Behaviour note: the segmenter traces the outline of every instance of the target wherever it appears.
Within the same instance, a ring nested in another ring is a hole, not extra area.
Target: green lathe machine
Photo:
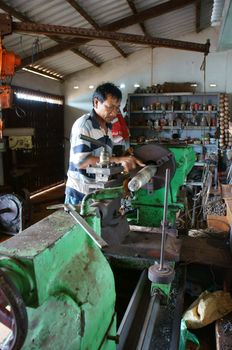
[[[89,350],[178,349],[178,337],[184,280],[184,271],[174,263],[178,260],[180,246],[178,242],[175,220],[178,212],[185,207],[178,200],[179,189],[183,184],[195,161],[195,154],[191,147],[164,147],[154,144],[148,144],[135,149],[135,153],[147,166],[131,177],[126,190],[121,165],[110,163],[108,155],[104,150],[96,167],[89,167],[88,172],[96,175],[96,181],[89,184],[91,193],[85,196],[79,209],[66,204],[59,210],[0,245],[0,309],[1,335],[0,348],[6,350],[16,349]],[[136,283],[129,283],[135,275]],[[125,299],[127,287],[131,291]],[[91,143],[97,141],[88,139]]]

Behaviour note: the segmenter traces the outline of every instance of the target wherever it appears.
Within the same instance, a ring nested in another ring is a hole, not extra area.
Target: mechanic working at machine
[[[83,199],[84,195],[88,193],[88,187],[86,184],[94,180],[94,175],[86,173],[86,169],[89,165],[93,166],[98,163],[102,147],[93,144],[80,138],[80,135],[84,135],[99,141],[103,142],[106,146],[107,151],[110,155],[110,162],[121,163],[124,168],[124,170],[128,172],[138,166],[145,166],[142,162],[133,156],[112,157],[113,139],[111,130],[112,124],[110,123],[114,120],[118,113],[122,97],[121,91],[112,83],[108,82],[98,86],[94,92],[92,98],[93,108],[91,113],[86,114],[76,120],[72,127],[70,141],[70,151],[69,164],[65,194],[65,203],[68,204],[76,205]]]

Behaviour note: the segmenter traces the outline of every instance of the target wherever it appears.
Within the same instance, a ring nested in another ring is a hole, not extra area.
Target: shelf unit
[[[217,125],[219,102],[219,94],[212,93],[202,94],[178,93],[170,94],[128,94],[129,118],[129,125],[131,132],[131,141],[135,143],[136,138],[143,136],[145,139],[160,138],[172,138],[173,133],[178,133],[179,138],[190,138],[204,140],[207,138],[214,138]]]
[[[135,146],[138,144],[152,142],[167,143],[175,138],[177,143],[179,138],[180,143],[192,144],[196,153],[196,166],[204,166],[205,162],[209,155],[213,153],[217,159],[218,153],[218,140],[215,136],[219,123],[219,114],[220,94],[216,93],[201,93],[197,94],[185,93],[172,93],[168,94],[128,94],[128,110],[131,146]],[[217,183],[217,161],[215,164],[215,173],[214,182]]]

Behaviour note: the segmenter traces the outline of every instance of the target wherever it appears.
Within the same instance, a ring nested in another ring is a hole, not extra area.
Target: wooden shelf
[[[162,127],[158,126],[157,128],[148,126],[132,125],[130,125],[130,128],[143,129],[148,129],[157,131],[161,132],[163,130],[170,130],[174,129],[187,130],[209,130],[216,129],[216,127],[215,127],[209,126],[211,127],[203,126],[186,126],[182,127],[176,126],[164,126]]]
[[[131,114],[165,114],[169,113],[178,114],[195,114],[193,115],[200,114],[217,114],[218,112],[217,110],[213,111],[207,111],[199,110],[195,111],[185,110],[149,110],[138,110],[134,111],[130,111]]]

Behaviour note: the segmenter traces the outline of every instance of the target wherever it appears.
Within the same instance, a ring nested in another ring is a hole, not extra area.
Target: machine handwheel
[[[27,335],[28,323],[26,308],[22,298],[18,291],[14,285],[5,273],[0,269],[0,350],[16,350],[21,349]]]

